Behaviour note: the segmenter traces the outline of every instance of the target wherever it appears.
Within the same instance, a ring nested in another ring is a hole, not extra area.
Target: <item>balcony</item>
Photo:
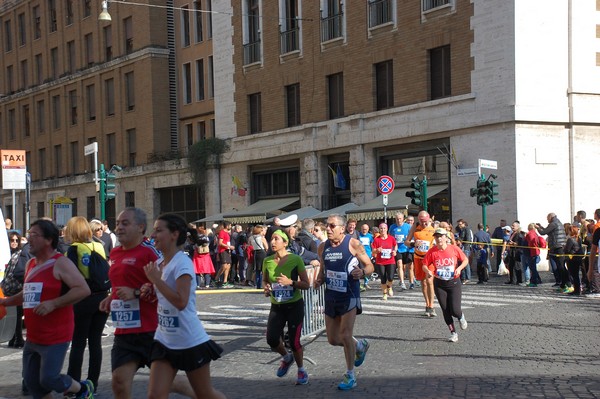
[[[391,0],[376,0],[368,3],[369,28],[371,28],[391,22],[392,22],[392,7]]]
[[[261,41],[257,39],[257,41],[249,43],[243,45],[244,53],[244,65],[256,63],[261,61]]]
[[[343,33],[343,13],[339,12],[341,13],[330,16],[321,18],[321,42],[325,42],[331,40],[342,37]]]
[[[281,54],[286,54],[295,51],[299,50],[299,34],[300,32],[298,27],[291,29],[280,33]]]

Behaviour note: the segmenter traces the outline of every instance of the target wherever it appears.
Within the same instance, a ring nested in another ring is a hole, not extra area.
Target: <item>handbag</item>
[[[501,260],[501,261],[498,268],[498,275],[508,275],[509,273],[509,271],[505,265],[504,260]]]
[[[18,280],[14,275],[14,271],[17,265],[20,252],[19,250],[12,256],[10,261],[5,271],[4,279],[0,282],[0,286],[5,296],[12,296],[20,292],[23,288],[23,283]]]

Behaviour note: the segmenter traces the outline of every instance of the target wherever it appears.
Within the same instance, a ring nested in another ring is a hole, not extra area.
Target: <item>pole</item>
[[[12,211],[12,218],[14,229],[17,229],[16,209],[17,205],[16,204],[16,192],[13,188],[12,193],[12,206],[13,204]]]
[[[99,193],[100,216],[100,220],[105,220],[105,204],[106,202],[104,184],[105,186],[105,173],[104,164],[100,164],[99,169],[100,186]]]
[[[30,223],[31,201],[30,197],[31,187],[31,173],[27,172],[26,173],[26,214],[25,227],[24,232],[25,232],[29,229]]]
[[[487,225],[487,219],[486,204],[482,204],[482,223],[484,227],[484,231]]]
[[[428,185],[427,181],[426,176],[423,177],[422,186],[423,206],[425,211],[427,212],[428,210],[428,200],[427,185]]]

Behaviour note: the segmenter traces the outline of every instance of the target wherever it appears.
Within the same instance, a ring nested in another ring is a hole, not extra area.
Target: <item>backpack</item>
[[[540,236],[538,236],[538,242],[537,244],[539,248],[547,248],[547,243],[544,237]]]
[[[107,291],[111,288],[111,283],[109,277],[109,272],[110,266],[107,260],[94,250],[92,246],[89,256],[84,256],[81,262],[78,261],[77,250],[77,245],[71,245],[67,252],[67,257],[79,268],[79,264],[81,263],[83,267],[87,267],[88,269],[89,276],[86,281],[92,293],[96,292]]]

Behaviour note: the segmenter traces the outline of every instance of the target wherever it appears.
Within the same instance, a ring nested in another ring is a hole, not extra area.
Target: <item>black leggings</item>
[[[381,284],[383,285],[387,283],[388,282],[392,282],[394,277],[395,265],[395,264],[384,265],[378,264],[375,267],[378,274],[381,280]]]
[[[583,257],[575,254],[571,260],[567,256],[566,262],[567,268],[571,278],[573,285],[575,293],[581,293],[581,281],[579,273],[581,268]]]
[[[267,342],[270,347],[274,349],[280,344],[283,335],[283,331],[287,322],[288,327],[288,334],[291,348],[295,352],[302,348],[300,340],[304,315],[304,301],[301,299],[292,303],[280,304],[271,304],[271,309],[268,317],[267,332]]]
[[[460,318],[462,315],[461,303],[462,291],[462,284],[459,278],[447,281],[436,278],[434,278],[434,291],[443,313],[444,319],[447,325],[450,326],[454,324],[453,317]]]

